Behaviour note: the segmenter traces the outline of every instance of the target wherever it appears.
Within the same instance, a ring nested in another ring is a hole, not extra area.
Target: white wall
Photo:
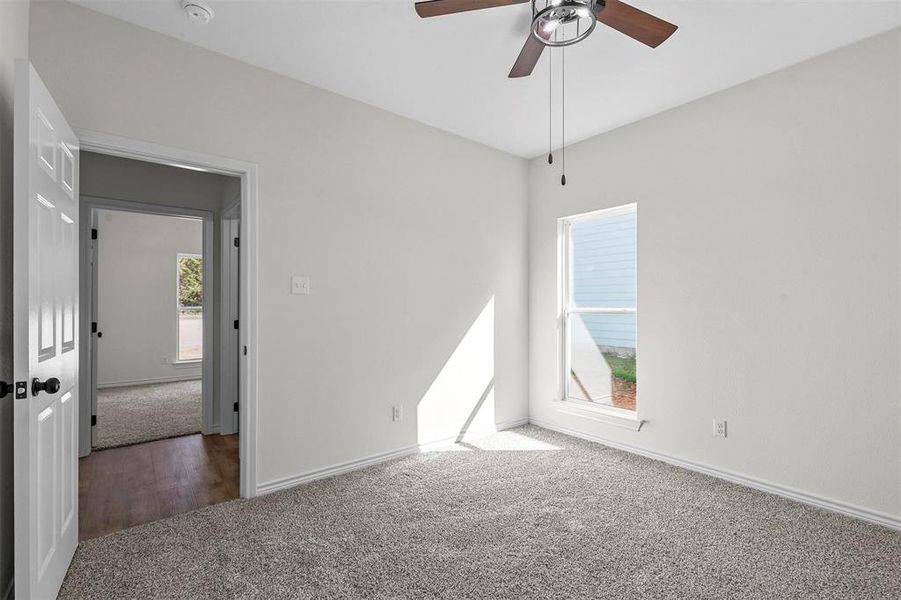
[[[258,480],[262,483],[417,443],[418,404],[487,306],[494,339],[463,344],[453,364],[467,364],[461,353],[485,351],[484,345],[492,342],[494,419],[502,422],[527,417],[526,161],[365,105],[65,3],[41,2],[32,8],[32,61],[73,126],[254,162],[259,165],[260,225],[259,356],[260,360]],[[461,407],[433,436],[456,435],[468,406],[476,406],[484,390],[476,386],[434,395]],[[311,276],[312,295],[289,295],[291,274]],[[405,418],[391,422],[392,405],[402,405]]]
[[[537,421],[729,471],[899,518],[901,514],[901,414],[899,384],[899,34],[896,30],[567,148],[568,186],[559,186],[559,166],[549,167],[542,157],[532,161],[530,171],[530,413]],[[638,406],[646,425],[638,432],[559,412],[554,405],[558,378],[556,238],[557,217],[638,202],[639,308]],[[729,438],[719,440],[712,435],[713,417],[729,419]]]
[[[203,224],[201,220],[117,211],[98,210],[98,323],[103,335],[98,344],[98,385],[103,387],[185,379],[199,379],[202,371],[199,365],[189,367],[175,365],[178,334],[176,319],[176,262],[178,253],[203,254]]]
[[[29,3],[25,1],[0,1],[0,381],[12,382],[12,257],[13,151],[14,60],[28,58],[28,33]],[[0,401],[0,598],[4,597],[13,579],[13,397],[10,395]]]

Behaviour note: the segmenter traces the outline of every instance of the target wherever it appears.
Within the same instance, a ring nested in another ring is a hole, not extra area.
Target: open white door
[[[78,254],[78,141],[38,75],[28,63],[19,62],[16,69],[15,92],[14,201],[14,368],[16,385],[14,405],[15,583],[17,599],[55,599],[76,547],[78,536],[77,476]]]

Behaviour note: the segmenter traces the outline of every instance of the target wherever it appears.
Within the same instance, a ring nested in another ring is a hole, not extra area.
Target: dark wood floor
[[[225,436],[198,434],[94,452],[79,461],[79,538],[84,540],[239,497],[239,478],[238,435]]]

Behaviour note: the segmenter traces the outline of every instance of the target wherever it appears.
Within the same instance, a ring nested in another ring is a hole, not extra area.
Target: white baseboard
[[[140,385],[146,385],[158,383],[165,383],[182,381],[201,380],[200,374],[194,374],[184,373],[186,374],[154,378],[132,380],[116,382],[110,382],[98,383],[98,389],[133,386]]]
[[[814,506],[826,510],[877,524],[892,529],[901,531],[901,518],[895,516],[846,503],[833,500],[802,491],[757,479],[744,475],[630,445],[617,442],[592,434],[557,425],[538,419],[531,418],[529,422],[540,427],[628,452],[639,455],[703,474]]]
[[[419,453],[424,449],[438,445],[444,445],[457,441],[458,435],[443,440],[439,440],[425,444],[412,445],[350,461],[315,470],[262,483],[257,486],[257,495],[262,495],[297,486],[306,483],[356,470]],[[530,423],[528,417],[497,423],[495,427],[467,433],[465,437],[488,434],[523,425]]]
[[[408,446],[398,449],[372,455],[359,459],[345,462],[301,474],[286,477],[262,483],[257,486],[257,495],[262,495],[297,486],[306,483],[356,470],[381,463],[418,453],[418,446]]]

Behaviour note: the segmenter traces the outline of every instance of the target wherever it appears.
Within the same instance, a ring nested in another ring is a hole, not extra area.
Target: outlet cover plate
[[[727,421],[724,419],[714,419],[714,437],[727,438]]]
[[[305,295],[310,293],[311,282],[309,277],[294,275],[291,279],[291,294]]]

